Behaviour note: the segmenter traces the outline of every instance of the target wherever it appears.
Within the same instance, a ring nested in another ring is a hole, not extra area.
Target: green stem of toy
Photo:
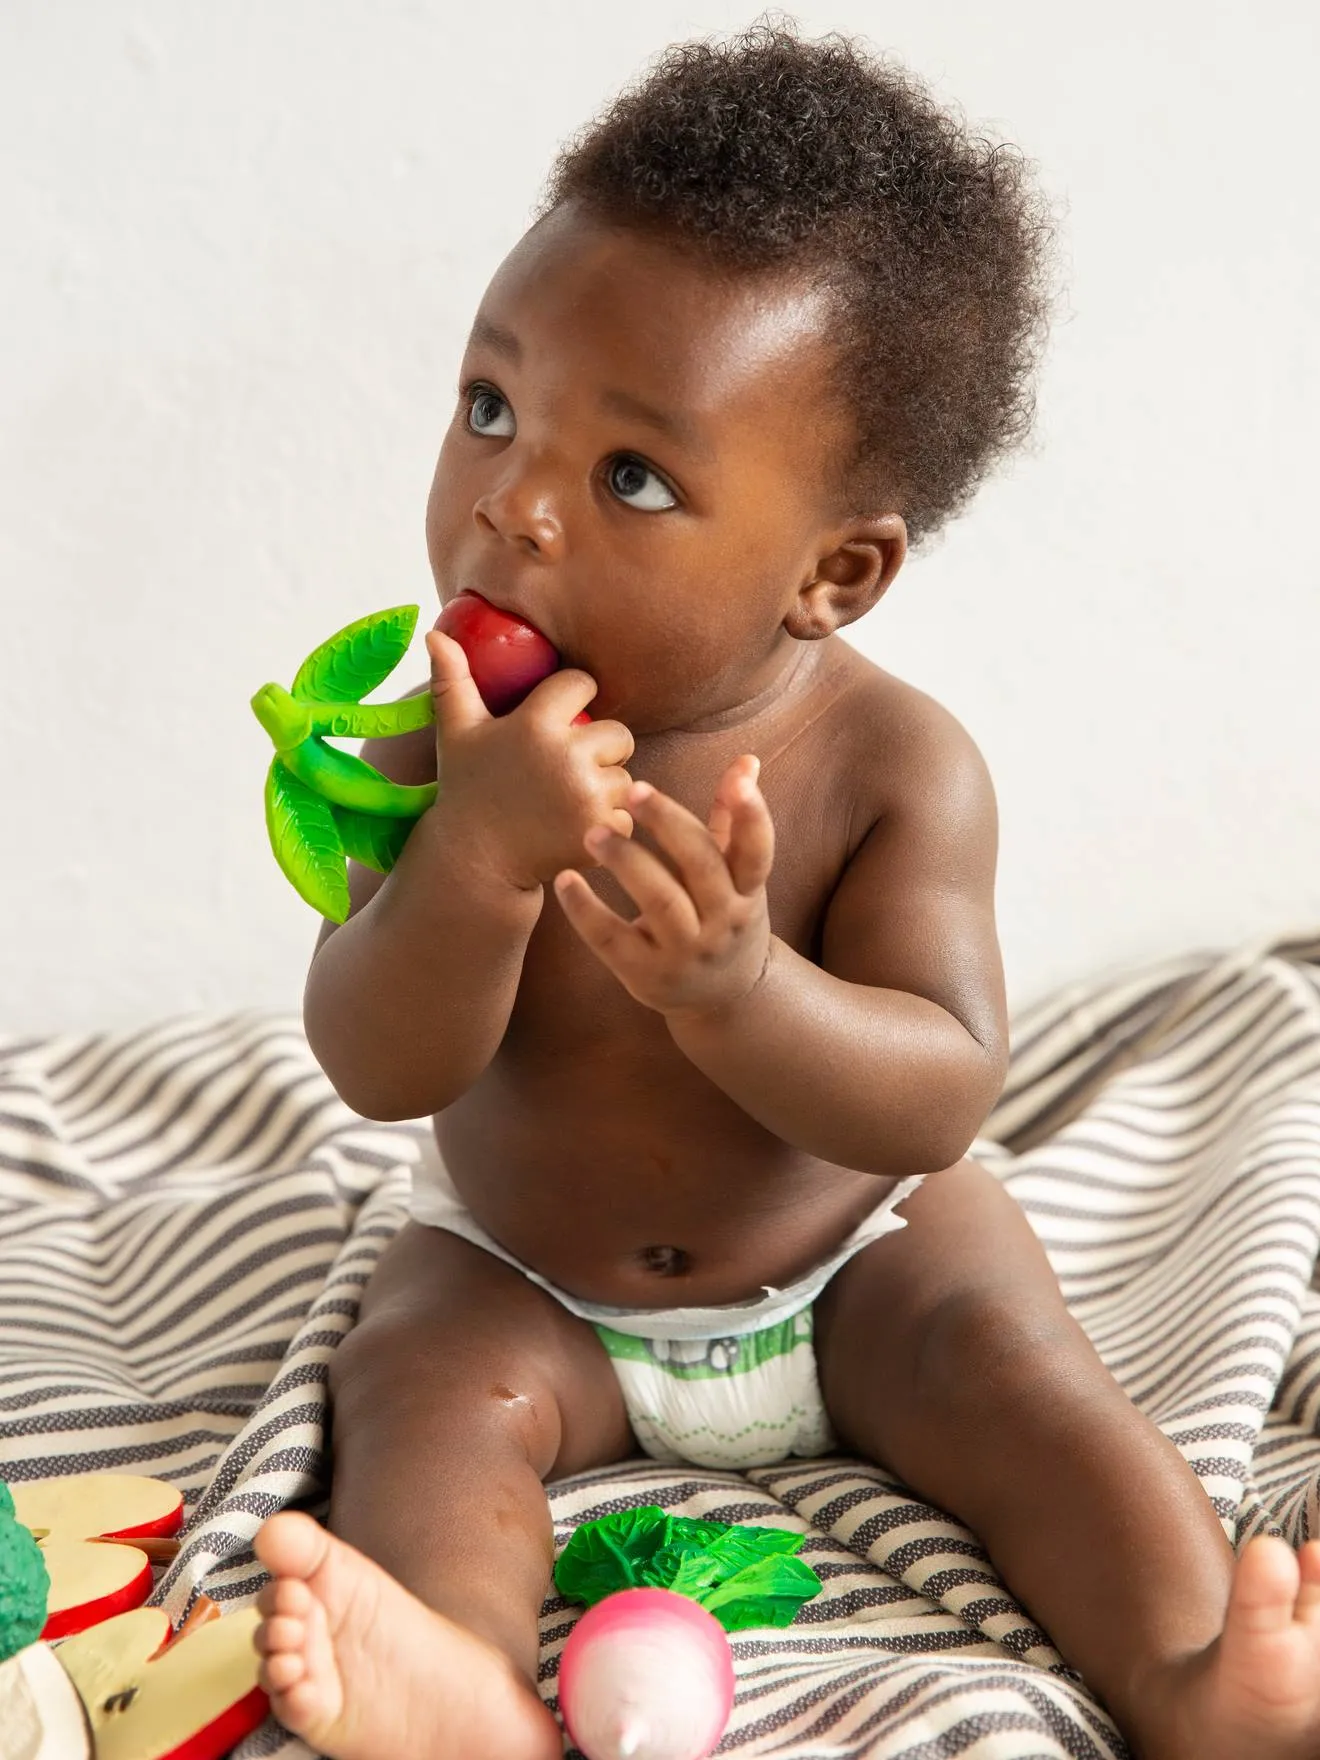
[[[283,754],[309,737],[312,732],[312,720],[307,706],[294,698],[278,684],[269,683],[260,688],[250,700],[250,705],[256,717],[271,739],[277,753]]]
[[[439,791],[436,782],[414,787],[393,782],[364,761],[326,745],[318,738],[310,738],[278,754],[283,765],[327,802],[361,812],[378,815],[417,818],[433,804]]]
[[[383,704],[331,703],[314,702],[306,704],[314,734],[344,737],[375,738],[388,737],[424,728],[434,723],[434,705],[431,691],[427,690],[396,702]]]
[[[348,702],[327,702],[296,698],[275,683],[264,685],[251,699],[251,708],[281,756],[312,735],[360,738],[381,738],[421,729],[433,723],[434,711],[430,689],[393,703],[367,704]]]

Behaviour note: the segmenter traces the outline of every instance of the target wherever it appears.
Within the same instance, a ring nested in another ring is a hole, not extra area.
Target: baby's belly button
[[[679,1246],[658,1244],[644,1247],[637,1252],[636,1259],[642,1270],[659,1278],[668,1278],[690,1274],[692,1267],[692,1255],[685,1249]]]
[[[554,1267],[536,1266],[543,1276],[577,1299],[637,1310],[719,1306],[755,1299],[765,1287],[765,1273],[758,1270],[758,1256],[731,1265],[722,1254],[710,1255],[673,1243],[656,1243],[623,1253],[606,1256],[597,1261]]]

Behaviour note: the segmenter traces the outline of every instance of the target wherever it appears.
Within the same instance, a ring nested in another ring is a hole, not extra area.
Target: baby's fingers
[[[733,813],[721,794],[717,793],[708,818],[708,829],[721,855],[727,855],[731,838]]]
[[[749,754],[735,759],[728,767],[719,780],[706,827],[722,855],[727,855],[731,839],[734,819],[739,805],[740,788],[745,778],[755,779],[759,772],[760,760]]]
[[[775,843],[773,822],[756,780],[760,767],[759,760],[752,758],[751,765],[733,784],[728,845],[724,852],[734,886],[741,895],[750,896],[764,886],[772,869]]]

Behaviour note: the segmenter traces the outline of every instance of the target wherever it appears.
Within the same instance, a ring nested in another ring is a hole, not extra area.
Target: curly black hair
[[[900,511],[913,548],[961,511],[991,467],[1027,436],[1034,416],[1033,380],[1050,313],[1052,215],[1017,148],[976,137],[909,72],[838,34],[803,42],[792,19],[785,24],[757,23],[727,43],[699,39],[668,47],[649,71],[561,149],[535,217],[571,201],[606,223],[659,232],[722,270],[795,273],[834,291],[829,337],[838,351],[839,385],[853,420],[853,445],[825,475],[852,512]]]

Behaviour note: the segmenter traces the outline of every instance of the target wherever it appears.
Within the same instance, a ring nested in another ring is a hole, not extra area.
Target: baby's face
[[[847,420],[829,392],[830,356],[820,336],[827,311],[822,294],[781,280],[724,279],[656,238],[602,227],[564,207],[525,235],[496,273],[481,303],[461,367],[458,404],[442,445],[427,513],[428,551],[442,604],[467,587],[537,625],[569,664],[587,669],[600,685],[591,715],[620,718],[637,736],[690,726],[748,701],[786,674],[800,649],[783,624],[803,585],[814,578],[831,521],[824,466],[847,440]]]

